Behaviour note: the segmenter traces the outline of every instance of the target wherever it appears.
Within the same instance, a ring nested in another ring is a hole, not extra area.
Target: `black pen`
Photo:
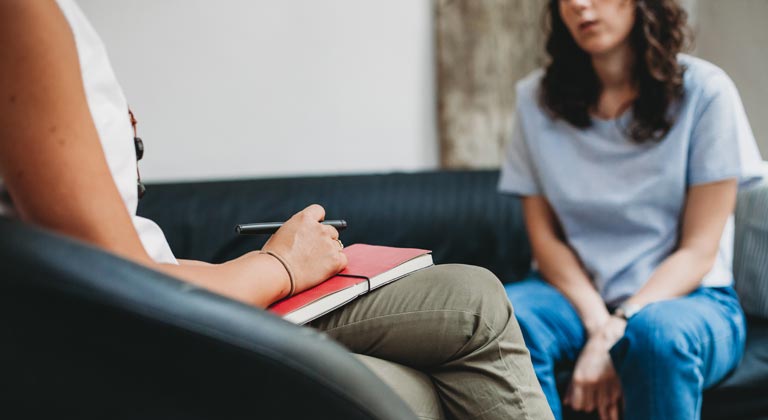
[[[239,234],[274,234],[283,224],[283,222],[267,222],[265,223],[260,223],[240,224],[236,226],[235,231]],[[347,222],[344,220],[328,220],[320,222],[321,224],[328,225],[333,227],[340,231],[347,227]]]

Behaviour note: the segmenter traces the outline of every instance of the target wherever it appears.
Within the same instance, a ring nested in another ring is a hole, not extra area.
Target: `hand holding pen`
[[[242,234],[265,234],[274,233],[267,241],[261,250],[246,255],[253,255],[257,258],[272,258],[276,269],[283,271],[285,286],[281,298],[303,291],[323,281],[342,270],[346,267],[347,261],[345,254],[341,252],[342,246],[338,238],[338,228],[329,224],[338,222],[338,226],[342,228],[346,226],[346,221],[327,221],[324,226],[325,211],[323,207],[315,204],[310,206],[299,212],[283,223],[241,225],[238,231]]]

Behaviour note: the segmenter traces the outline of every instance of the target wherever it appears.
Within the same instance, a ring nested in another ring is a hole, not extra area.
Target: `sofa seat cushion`
[[[747,341],[744,357],[736,370],[715,387],[705,392],[703,407],[703,419],[768,419],[768,321],[760,319],[749,319]]]

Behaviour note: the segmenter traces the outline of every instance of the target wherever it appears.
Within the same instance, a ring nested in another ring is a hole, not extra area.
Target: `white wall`
[[[143,178],[150,180],[168,180],[425,169],[437,166],[431,5],[425,0],[77,0],[107,45],[114,68],[139,121],[139,132],[148,150],[140,166]]]
[[[428,169],[437,167],[438,155],[435,122],[435,90],[431,0],[77,0],[107,44],[115,70],[140,121],[139,129],[148,150],[140,168],[147,180],[168,180]],[[764,158],[768,158],[768,22],[768,0],[683,0],[693,13],[698,30],[696,54],[723,67],[737,84]]]
[[[725,70],[734,81],[738,89],[746,109],[751,126],[760,146],[763,158],[768,160],[768,0],[699,0],[696,8],[697,24],[696,55],[713,62]]]

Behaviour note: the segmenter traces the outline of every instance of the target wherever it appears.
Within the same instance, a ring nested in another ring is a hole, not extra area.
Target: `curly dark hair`
[[[678,63],[677,54],[685,48],[690,35],[686,22],[687,14],[675,0],[633,0],[636,6],[635,21],[629,36],[636,60],[632,75],[639,93],[632,103],[633,119],[624,129],[628,137],[639,143],[652,140],[659,141],[668,133],[675,120],[669,114],[670,106],[683,96],[683,75],[685,68]],[[601,92],[601,85],[595,72],[589,55],[579,47],[560,16],[558,0],[551,0],[548,7],[548,15],[545,24],[549,28],[546,50],[551,59],[545,70],[540,97],[543,106],[556,118],[562,118],[578,128],[585,128],[591,126],[590,110],[596,106]]]

